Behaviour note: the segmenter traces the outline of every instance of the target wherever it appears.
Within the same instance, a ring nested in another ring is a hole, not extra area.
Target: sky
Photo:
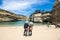
[[[16,14],[19,14],[24,15],[28,17],[30,16],[28,15],[30,15],[34,12],[36,11],[34,10],[42,10],[40,11],[44,10],[47,11],[51,11],[53,8],[55,0],[0,0],[0,8],[6,10],[7,10]]]

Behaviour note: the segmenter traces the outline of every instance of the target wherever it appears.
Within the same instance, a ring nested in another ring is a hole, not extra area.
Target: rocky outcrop
[[[5,22],[10,21],[8,22],[13,21],[23,20],[27,20],[27,17],[23,15],[18,15],[14,13],[1,9],[0,10],[0,22]]]
[[[57,0],[55,3],[54,7],[51,14],[52,14],[52,24],[56,24],[60,23],[60,0]]]
[[[29,20],[33,22],[42,22],[42,13],[38,10],[37,10],[32,14],[30,15]]]
[[[44,12],[44,13],[38,10],[36,11],[32,14],[30,15],[29,19],[30,21],[42,23],[43,22],[50,22],[51,18],[51,16],[50,12]]]

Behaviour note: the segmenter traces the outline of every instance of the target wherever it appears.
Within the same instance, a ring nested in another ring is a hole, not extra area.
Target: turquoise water
[[[2,25],[14,26],[23,26],[25,22],[26,21],[17,21],[15,22],[4,22],[0,23],[0,27]]]
[[[6,22],[0,23],[0,26],[24,26],[25,21],[18,21],[14,22]],[[32,24],[35,26],[40,25],[45,25],[47,24],[37,23]]]

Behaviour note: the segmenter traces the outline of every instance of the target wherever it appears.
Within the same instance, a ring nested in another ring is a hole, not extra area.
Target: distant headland
[[[6,10],[0,9],[0,22],[7,22],[16,21],[27,20],[28,18],[27,17],[23,15],[19,15]]]

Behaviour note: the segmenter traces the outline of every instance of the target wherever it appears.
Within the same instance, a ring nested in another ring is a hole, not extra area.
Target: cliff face
[[[54,6],[52,13],[52,24],[56,24],[60,23],[60,1],[57,1]]]
[[[12,21],[24,20],[27,20],[27,17],[23,15],[18,15],[8,11],[1,9],[0,10],[0,22]]]
[[[50,12],[45,12],[43,13],[39,11],[35,12],[34,13],[30,15],[29,20],[35,22],[40,22],[40,23],[44,22],[48,23],[46,22],[50,22],[51,18],[51,16]]]

